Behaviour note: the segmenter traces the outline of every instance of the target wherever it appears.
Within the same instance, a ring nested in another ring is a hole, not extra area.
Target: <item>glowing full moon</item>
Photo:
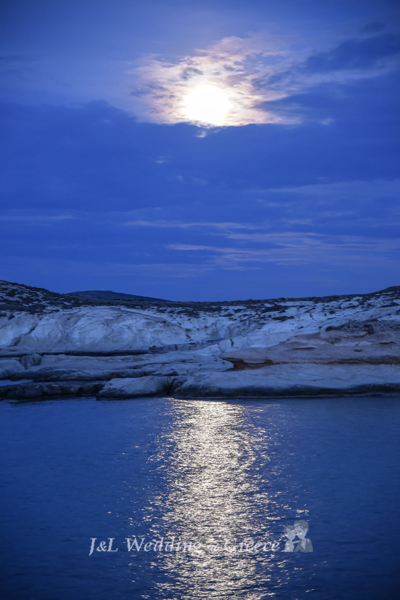
[[[229,108],[231,104],[227,94],[221,88],[211,85],[199,85],[188,94],[185,100],[185,116],[191,121],[195,121],[210,125],[219,126],[224,125]]]

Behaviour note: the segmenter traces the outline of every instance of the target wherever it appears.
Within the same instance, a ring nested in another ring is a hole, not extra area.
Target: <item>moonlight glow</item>
[[[221,126],[225,124],[228,112],[230,108],[231,104],[227,93],[220,88],[212,85],[199,85],[188,94],[185,100],[185,116],[191,121],[200,122],[208,125]]]

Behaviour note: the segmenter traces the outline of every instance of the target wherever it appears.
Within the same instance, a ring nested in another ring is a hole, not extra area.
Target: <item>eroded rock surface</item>
[[[79,298],[0,281],[0,399],[29,399],[92,395],[102,398],[124,398],[164,394],[186,397],[236,397],[394,392],[400,384],[400,286],[372,294],[318,298],[284,299],[211,303],[197,303]]]
[[[149,376],[138,378],[113,379],[104,386],[98,395],[101,398],[133,398],[138,397],[159,395],[168,392],[171,385],[171,381],[169,377]]]
[[[350,367],[343,365],[326,365],[299,364],[295,365],[278,365],[250,371],[228,371],[217,373],[202,373],[197,376],[189,378],[183,383],[175,387],[174,392],[178,397],[190,398],[205,397],[261,397],[294,396],[338,395],[392,392],[400,392],[400,371],[397,367],[384,365],[377,366],[363,365],[355,365]]]
[[[290,364],[343,364],[400,365],[400,330],[394,324],[390,327],[386,326],[375,326],[380,331],[376,332],[371,325],[360,331],[333,331],[295,336],[274,346],[265,348],[259,347],[245,349],[223,354],[221,358],[232,363],[236,370],[251,368],[259,368],[267,365]]]

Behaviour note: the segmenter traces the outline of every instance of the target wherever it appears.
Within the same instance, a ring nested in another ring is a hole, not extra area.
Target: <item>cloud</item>
[[[220,126],[238,126],[252,124],[300,124],[304,116],[293,106],[285,111],[277,110],[276,103],[297,93],[303,93],[323,83],[346,84],[352,81],[372,77],[389,71],[399,64],[400,50],[400,36],[390,33],[378,35],[344,40],[335,47],[321,53],[309,50],[295,51],[281,39],[250,34],[247,38],[232,37],[224,38],[208,48],[198,50],[192,55],[182,57],[173,62],[154,56],[145,57],[129,72],[136,77],[137,82],[132,94],[132,109],[141,120],[159,123],[191,122],[204,127],[216,125],[212,122],[196,121],[196,113],[187,109],[187,102],[194,90],[206,87],[218,90],[226,96],[227,108]],[[324,119],[328,125],[331,120]]]
[[[214,87],[225,93],[230,107],[222,125],[235,126],[253,123],[292,123],[297,120],[294,116],[285,119],[259,106],[264,102],[280,98],[282,93],[271,90],[258,91],[253,82],[273,71],[273,64],[278,58],[282,60],[286,53],[276,39],[271,38],[267,39],[257,35],[251,35],[246,38],[232,37],[224,38],[215,44],[205,49],[198,49],[194,55],[182,57],[175,62],[170,62],[154,56],[143,58],[140,64],[130,72],[138,78],[138,83],[132,93],[134,109],[140,119],[160,123],[196,122],[195,118],[188,118],[185,104],[188,96],[192,91],[200,86]],[[204,121],[203,126],[209,125]]]
[[[397,232],[400,219],[400,208],[398,200],[400,192],[400,179],[388,180],[378,179],[370,181],[356,181],[326,182],[317,184],[292,187],[287,187],[265,190],[251,190],[251,196],[258,198],[258,203],[274,216],[274,228],[278,227],[278,222],[283,229],[298,229],[309,227],[320,233],[334,232],[340,234],[351,232],[359,234],[376,236],[381,234],[398,237]]]
[[[105,261],[101,263],[89,259],[85,260],[78,260],[61,258],[22,256],[24,257],[14,256],[8,258],[7,263],[2,270],[2,278],[11,281],[15,281],[15,272],[22,270],[29,275],[18,279],[22,282],[33,281],[27,285],[34,285],[36,277],[41,274],[57,273],[63,279],[70,275],[82,277],[82,285],[90,289],[88,278],[99,277],[101,282],[106,278],[114,279],[120,277],[128,278],[138,274],[145,280],[155,276],[180,279],[199,277],[203,273],[216,269],[215,265],[202,264],[202,265],[184,262],[168,263],[163,262],[135,263],[117,261]],[[70,291],[73,287],[66,287],[65,282],[61,285],[63,290]]]
[[[190,244],[168,244],[168,249],[187,252],[200,252],[214,255],[213,263],[216,267],[227,268],[244,263],[274,263],[278,265],[288,264],[293,265],[309,264],[342,265],[367,265],[370,260],[372,265],[387,261],[387,264],[398,265],[398,259],[396,255],[400,249],[399,239],[369,238],[358,236],[347,235],[337,236],[323,235],[311,232],[304,233],[292,232],[282,233],[252,234],[237,234],[233,236],[236,240],[263,242],[269,247],[258,249],[254,249],[247,247],[224,247]]]
[[[365,39],[358,39],[346,40],[330,51],[315,54],[309,57],[301,68],[304,72],[311,73],[331,73],[335,71],[350,70],[359,70],[363,71],[368,70],[385,68],[390,59],[399,58],[400,52],[400,36],[391,34],[385,34]]]
[[[179,221],[157,220],[152,221],[142,220],[137,220],[133,221],[127,221],[122,225],[140,227],[169,228],[187,229],[198,228],[207,228],[224,230],[228,231],[234,229],[259,229],[259,226],[253,225],[254,224],[231,222],[185,222]]]
[[[293,187],[284,187],[268,190],[270,193],[283,194],[290,194],[322,198],[330,198],[336,201],[342,198],[360,199],[364,199],[370,198],[374,199],[383,197],[398,198],[400,193],[400,178],[390,180],[378,179],[370,181],[357,181],[327,182],[316,184]]]
[[[46,213],[41,213],[31,210],[11,210],[9,211],[5,210],[0,215],[0,226],[4,224],[9,227],[13,224],[20,226],[32,225],[33,227],[47,226],[59,223],[62,225],[67,221],[76,219],[76,217],[70,214],[58,214],[54,211],[50,211]]]
[[[327,108],[341,106],[351,87],[360,82],[381,76],[390,75],[400,66],[400,38],[398,34],[385,34],[366,38],[345,40],[332,49],[322,52],[308,52],[308,56],[297,56],[293,54],[266,74],[254,79],[253,84],[260,96],[265,89],[276,93],[277,100],[266,99],[258,108],[267,110],[284,119],[296,115],[299,123],[304,121],[304,102],[315,98],[319,105],[315,114],[310,111],[307,116],[309,121],[313,120],[328,125],[335,121],[329,115],[323,118],[319,115],[321,104]]]
[[[245,234],[250,233],[249,239],[255,240],[258,235],[261,239],[271,231],[284,230],[310,230],[320,233],[334,232],[338,234],[351,232],[366,235],[380,235],[384,227],[388,236],[397,235],[395,229],[399,227],[400,209],[398,201],[400,190],[400,178],[392,180],[379,179],[368,181],[347,181],[335,182],[325,181],[311,185],[291,186],[276,188],[251,188],[242,193],[246,195],[239,197],[229,207],[230,221],[218,220],[218,209],[208,208],[208,220],[201,221],[200,207],[194,219],[190,220],[190,210],[176,208],[176,219],[168,218],[170,211],[160,208],[148,212],[118,214],[116,218],[120,226],[139,230],[154,229],[164,230],[158,234],[165,239],[178,235],[187,242],[189,234],[195,236],[197,241],[203,240],[205,236],[217,236],[229,239],[238,239]],[[174,233],[170,230],[180,230]]]

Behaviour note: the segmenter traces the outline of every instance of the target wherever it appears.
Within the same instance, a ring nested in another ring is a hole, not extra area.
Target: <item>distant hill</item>
[[[84,291],[72,292],[65,294],[72,296],[79,296],[89,298],[103,299],[112,300],[133,300],[154,301],[158,301],[167,302],[169,301],[157,298],[129,294],[113,292],[114,291],[94,290],[89,291]]]

